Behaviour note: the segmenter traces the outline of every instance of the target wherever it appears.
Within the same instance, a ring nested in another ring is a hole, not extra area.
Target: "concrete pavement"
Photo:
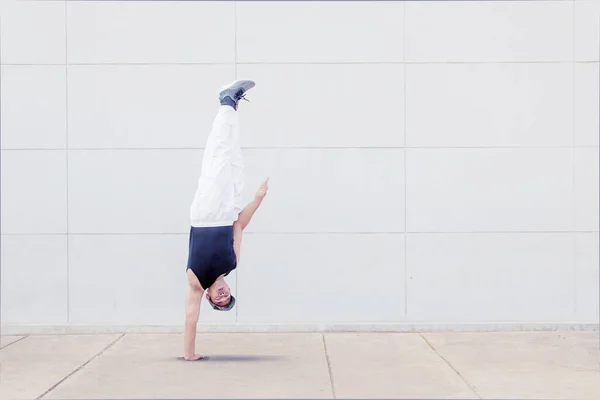
[[[37,399],[104,399],[279,398],[458,398],[585,399],[596,400],[600,398],[600,332],[490,332],[478,333],[198,333],[198,351],[210,356],[209,361],[181,362],[182,334],[128,334],[29,336],[4,336],[0,338],[0,398],[4,400]]]

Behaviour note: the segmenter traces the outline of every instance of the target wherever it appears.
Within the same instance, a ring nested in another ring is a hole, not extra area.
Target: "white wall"
[[[257,85],[241,108],[247,169],[247,200],[264,177],[271,176],[270,194],[244,237],[242,263],[229,280],[239,301],[234,313],[216,313],[203,305],[201,321],[231,323],[593,323],[598,323],[598,126],[600,1],[594,0],[556,1],[265,2],[121,2],[27,1],[1,0],[2,199],[1,318],[3,325],[177,325],[182,323],[189,208],[200,167],[203,146],[217,108],[217,88],[237,77],[255,79]]]

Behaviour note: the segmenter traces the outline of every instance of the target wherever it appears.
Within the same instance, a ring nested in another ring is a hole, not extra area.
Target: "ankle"
[[[229,106],[233,108],[235,110],[237,110],[237,104],[231,97],[227,96],[220,101],[220,104],[223,106]]]

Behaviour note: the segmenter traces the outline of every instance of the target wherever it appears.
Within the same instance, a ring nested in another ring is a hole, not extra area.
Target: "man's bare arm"
[[[234,251],[236,255],[237,262],[240,263],[241,243],[243,234],[243,230],[247,227],[253,216],[261,204],[268,191],[268,185],[269,179],[267,179],[259,188],[256,193],[255,198],[238,214],[238,220],[234,224]]]
[[[185,304],[185,319],[184,342],[184,359],[192,361],[203,357],[195,353],[195,344],[197,324],[199,317],[201,299],[204,291],[201,287],[197,279],[193,274],[191,270],[187,270],[188,280],[188,284],[186,285]]]
[[[256,193],[255,198],[239,213],[237,222],[241,227],[243,231],[247,226],[251,220],[254,214],[260,206],[263,200],[267,193],[268,189],[268,185],[269,179],[267,179],[259,188]]]

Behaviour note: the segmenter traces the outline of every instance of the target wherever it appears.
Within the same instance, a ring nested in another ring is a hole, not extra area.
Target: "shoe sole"
[[[250,80],[237,80],[235,81],[234,81],[228,85],[225,85],[221,87],[221,91],[220,89],[219,95],[223,94],[225,91],[230,90],[234,87],[241,82],[247,82]],[[254,84],[252,84],[252,86],[245,90],[244,89],[244,93],[251,89],[256,85]],[[240,84],[240,88],[242,87]]]

